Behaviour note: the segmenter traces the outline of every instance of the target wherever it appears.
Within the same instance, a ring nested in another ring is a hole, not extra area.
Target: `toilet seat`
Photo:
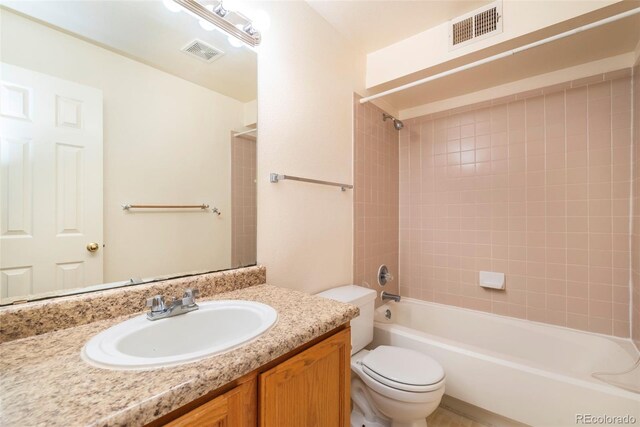
[[[393,346],[380,346],[370,352],[361,360],[362,370],[365,375],[382,385],[406,392],[421,393],[432,391],[441,388],[444,382],[444,370],[437,361],[417,351]]]
[[[422,404],[430,402],[439,401],[445,389],[445,378],[438,383],[431,385],[430,390],[425,392],[421,392],[405,391],[388,385],[377,380],[370,375],[364,372],[364,367],[361,360],[371,351],[363,350],[352,357],[351,366],[353,371],[359,379],[363,381],[372,394],[378,394],[395,401],[409,403],[418,403]]]

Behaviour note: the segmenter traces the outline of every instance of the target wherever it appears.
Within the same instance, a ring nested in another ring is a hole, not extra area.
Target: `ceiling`
[[[184,12],[174,13],[165,8],[162,1],[112,1],[108,0],[88,1],[2,1],[4,6],[136,60],[243,102],[254,100],[257,95],[257,54],[248,47],[231,47],[226,36],[218,31],[205,31],[198,23],[197,19]],[[192,57],[179,50],[195,39],[199,39],[223,51],[224,55],[210,63]]]
[[[622,54],[632,52],[640,39],[640,16],[637,15],[599,27],[492,62],[399,92],[381,98],[401,111],[436,101],[463,95],[515,81]],[[443,63],[441,69],[433,70],[428,74],[433,74],[453,67]]]
[[[379,1],[339,0],[307,0],[308,4],[357,47],[367,53],[375,51],[441,24],[451,19],[476,9],[492,1],[482,0],[383,0]]]

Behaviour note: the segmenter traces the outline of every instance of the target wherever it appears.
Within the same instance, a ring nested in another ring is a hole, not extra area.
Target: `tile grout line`
[[[591,294],[590,290],[591,286],[591,276],[590,272],[591,268],[591,263],[590,259],[591,253],[590,245],[591,223],[591,216],[589,215],[590,195],[590,184],[591,170],[590,163],[591,155],[590,151],[591,139],[589,121],[589,104],[590,106],[589,97],[589,86],[587,83],[586,88],[586,117],[585,115],[586,123],[586,138],[587,148],[586,152],[587,158],[587,206],[587,265],[587,290],[586,294],[587,298],[587,330],[590,330],[591,316]]]
[[[564,283],[564,296],[565,300],[564,305],[564,322],[566,327],[568,324],[568,258],[568,183],[568,152],[567,129],[567,91],[563,90],[562,95],[564,118],[564,153],[565,157],[564,166],[564,225],[565,242],[564,246],[565,260],[564,264],[565,268]]]
[[[631,169],[629,189],[629,228],[628,233],[629,237],[628,246],[629,279],[628,283],[629,293],[629,302],[628,306],[629,314],[629,325],[628,332],[633,344],[637,346],[634,340],[635,329],[634,326],[634,294],[633,289],[635,285],[634,280],[633,250],[634,228],[634,196],[636,189],[636,184],[635,180],[636,170],[639,166],[637,162],[636,150],[638,150],[636,138],[636,110],[638,106],[636,104],[636,89],[636,69],[639,67],[636,65],[631,67],[631,108],[630,115],[631,121],[630,126],[631,140],[630,157]]]
[[[528,225],[529,213],[528,205],[529,189],[528,181],[529,175],[529,158],[528,154],[529,144],[529,135],[527,122],[529,102],[525,99],[524,101],[524,121],[525,143],[525,213],[525,218],[524,223],[525,227],[525,258],[526,262],[525,269],[525,318],[529,319],[529,292],[528,287],[529,259],[529,252],[530,248],[529,243],[529,229]]]
[[[610,212],[609,210],[611,233],[610,237],[611,245],[611,249],[609,257],[611,263],[610,284],[609,294],[610,298],[610,308],[611,312],[610,321],[610,331],[611,335],[615,335],[615,324],[614,317],[615,317],[613,301],[613,286],[615,286],[614,280],[613,280],[615,268],[613,261],[614,255],[614,232],[613,228],[614,206],[615,195],[613,191],[615,179],[614,178],[614,162],[615,156],[613,130],[613,80],[608,81],[608,87],[610,103],[609,108],[609,135],[610,139],[609,146],[609,150],[611,154],[611,159],[609,163],[610,171],[610,181],[609,185],[610,195]]]

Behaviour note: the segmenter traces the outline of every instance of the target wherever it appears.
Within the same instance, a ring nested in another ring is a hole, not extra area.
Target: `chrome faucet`
[[[164,296],[160,295],[147,299],[146,306],[151,308],[150,312],[147,313],[147,319],[152,321],[184,314],[198,309],[199,308],[194,299],[199,295],[199,291],[196,289],[186,289],[181,299],[175,297],[169,305],[165,304]]]
[[[388,300],[392,300],[396,302],[398,302],[401,300],[401,296],[396,294],[394,294],[384,291],[381,292],[381,297],[382,301]]]

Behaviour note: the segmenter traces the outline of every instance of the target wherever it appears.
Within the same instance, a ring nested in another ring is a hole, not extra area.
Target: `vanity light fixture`
[[[216,29],[217,27],[213,24],[203,19],[199,19],[199,23],[202,28],[207,31],[212,31]],[[215,12],[213,5],[207,5],[204,7],[210,11]],[[221,6],[221,3],[218,5]],[[221,16],[224,17],[224,15]],[[174,0],[169,0],[172,1]],[[226,15],[226,10],[225,13]]]
[[[232,46],[241,46],[241,42],[255,48],[261,41],[260,25],[266,29],[270,23],[268,15],[262,11],[255,11],[254,13],[257,18],[255,22],[241,13],[231,10],[228,6],[229,1],[220,1],[216,6],[210,5],[205,6],[194,0],[163,0],[164,4],[169,10],[174,11],[176,7],[183,9],[198,19],[202,28],[208,31],[215,29],[219,29],[229,35],[229,41]]]
[[[245,32],[250,35],[253,35],[257,33],[258,31],[256,30],[251,22],[249,22],[243,26],[242,29]]]
[[[218,5],[214,7],[212,5],[212,11],[222,18],[224,18],[229,12],[228,10],[223,7],[223,5],[222,0]]]
[[[271,24],[271,20],[269,15],[266,11],[259,9],[254,9],[246,12],[248,16],[252,26],[256,31],[261,32],[266,32],[270,28]]]
[[[243,43],[242,41],[231,35],[228,36],[228,41],[230,45],[237,48],[238,47],[242,47]],[[236,26],[239,28],[242,26]]]

